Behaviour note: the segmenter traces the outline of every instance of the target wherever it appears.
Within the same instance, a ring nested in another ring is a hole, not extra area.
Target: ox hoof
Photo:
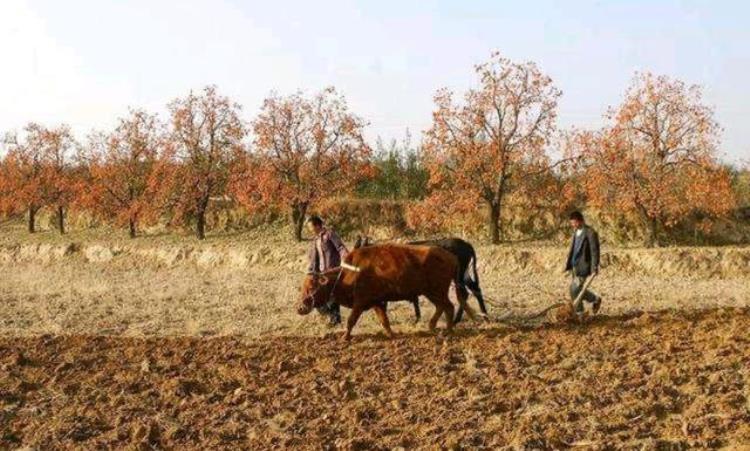
[[[352,337],[349,333],[345,333],[341,336],[341,340],[344,342],[350,342],[352,338]]]

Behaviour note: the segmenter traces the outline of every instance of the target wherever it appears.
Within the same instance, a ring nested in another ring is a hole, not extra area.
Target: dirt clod
[[[447,341],[430,334],[404,334],[391,341],[375,335],[358,335],[350,346],[340,346],[336,337],[271,337],[249,342],[232,338],[151,338],[60,336],[52,341],[38,337],[0,338],[0,346],[6,356],[22,354],[35,363],[0,375],[0,407],[14,415],[0,417],[0,449],[26,447],[38,449],[67,448],[205,449],[209,448],[398,449],[427,448],[466,449],[510,447],[552,449],[575,447],[599,449],[622,448],[668,449],[733,447],[750,442],[750,372],[749,309],[717,309],[699,312],[656,312],[609,317],[600,315],[574,327],[558,324],[459,330]]]

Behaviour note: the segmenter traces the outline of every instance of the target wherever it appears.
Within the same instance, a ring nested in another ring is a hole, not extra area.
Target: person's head
[[[314,215],[309,217],[307,221],[308,229],[312,232],[316,234],[320,233],[323,228],[323,220],[318,216]]]
[[[581,212],[579,211],[573,211],[569,216],[569,222],[572,228],[575,229],[580,229],[585,223],[584,218]]]

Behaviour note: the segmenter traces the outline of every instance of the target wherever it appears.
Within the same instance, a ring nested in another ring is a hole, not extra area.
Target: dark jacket
[[[340,262],[347,256],[348,250],[344,244],[334,231],[328,229],[324,229],[319,235],[313,239],[309,252],[309,262],[308,272],[312,272],[323,271],[340,266]],[[322,253],[318,252],[318,244],[319,240]]]
[[[575,232],[573,236],[570,249],[567,260],[565,269],[573,271],[574,275],[582,277],[586,277],[594,272],[598,272],[600,259],[600,248],[598,235],[596,231],[587,225],[583,225],[583,230],[582,241],[576,247]]]

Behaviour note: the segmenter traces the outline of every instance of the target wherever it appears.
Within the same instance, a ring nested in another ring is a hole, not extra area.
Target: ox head
[[[302,288],[302,296],[297,309],[298,314],[303,315],[307,315],[315,308],[319,308],[326,304],[329,300],[332,282],[328,276],[318,273],[311,273],[306,276]]]

